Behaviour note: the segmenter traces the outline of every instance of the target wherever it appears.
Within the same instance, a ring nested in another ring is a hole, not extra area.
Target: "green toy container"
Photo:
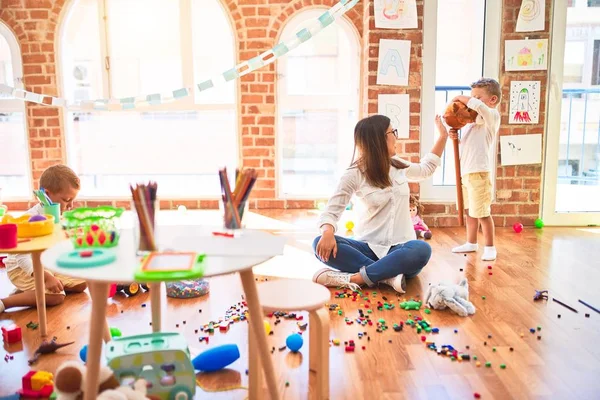
[[[75,248],[85,248],[96,247],[109,248],[117,245],[120,237],[119,220],[125,208],[118,208],[110,206],[101,206],[93,208],[84,207],[65,212],[63,215],[63,225],[68,235],[73,242]]]

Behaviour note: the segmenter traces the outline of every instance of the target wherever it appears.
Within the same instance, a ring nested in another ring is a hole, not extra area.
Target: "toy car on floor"
[[[142,290],[146,292],[149,291],[149,287],[145,284],[136,282],[134,282],[127,284],[112,284],[109,293],[109,297],[113,297],[117,292],[124,292],[128,296],[134,296],[140,293]]]

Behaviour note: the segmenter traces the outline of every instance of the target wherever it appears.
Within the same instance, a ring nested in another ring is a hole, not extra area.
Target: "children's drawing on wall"
[[[541,81],[511,81],[510,97],[509,124],[537,124],[539,121],[540,97],[540,91]]]
[[[545,27],[545,0],[522,0],[516,26],[516,32],[520,32],[543,31]]]
[[[542,134],[527,134],[525,135],[515,135],[501,136],[500,139],[501,147],[501,166],[517,165],[540,164],[541,162]]]
[[[541,39],[527,40],[505,40],[505,70],[508,71],[547,70],[548,54],[548,39]]]
[[[379,50],[377,76],[377,84],[382,85],[386,85],[407,86],[409,73],[411,41],[399,40],[381,39],[379,43]]]
[[[390,118],[392,127],[397,129],[399,138],[409,138],[410,120],[410,103],[408,94],[380,94],[378,97],[378,114],[385,115]]]
[[[375,20],[375,25],[378,28],[393,29],[414,29],[418,28],[417,10],[416,5],[416,0],[375,0],[374,4]]]

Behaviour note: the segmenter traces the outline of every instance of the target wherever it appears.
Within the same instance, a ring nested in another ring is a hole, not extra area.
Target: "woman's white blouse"
[[[405,160],[395,157],[405,163],[409,164],[409,168],[401,169],[390,167],[390,174],[392,186],[383,189],[372,186],[368,184],[364,175],[355,167],[347,169],[342,177],[334,194],[329,200],[325,210],[319,218],[319,227],[329,223],[337,232],[337,223],[354,194],[362,204],[356,207],[359,220],[355,221],[356,240],[367,242],[369,246],[380,259],[387,254],[392,246],[404,243],[416,238],[409,210],[410,191],[408,183],[423,180],[430,177],[441,163],[441,159],[437,155],[430,153],[423,157],[419,163],[410,163]]]

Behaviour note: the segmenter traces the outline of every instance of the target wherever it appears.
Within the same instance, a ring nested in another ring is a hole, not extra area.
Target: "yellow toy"
[[[17,218],[16,218],[8,214],[2,218],[1,224],[17,224],[17,236],[20,238],[30,238],[48,235],[53,233],[54,227],[54,217],[48,214],[35,216],[25,214]],[[42,221],[40,217],[46,217]]]
[[[352,231],[355,226],[354,222],[352,221],[348,221],[345,226],[348,231]]]

